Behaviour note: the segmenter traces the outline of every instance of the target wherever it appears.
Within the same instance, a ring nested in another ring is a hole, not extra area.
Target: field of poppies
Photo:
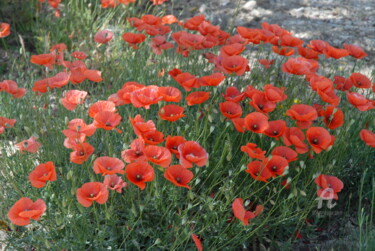
[[[367,54],[359,45],[345,44],[337,48],[322,40],[304,41],[296,37],[285,27],[264,22],[261,27],[221,27],[212,23],[203,15],[183,19],[173,12],[177,0],[52,0],[6,1],[0,2],[0,52],[5,61],[0,63],[0,229],[5,236],[0,242],[3,248],[11,250],[367,250],[375,250],[375,111],[375,68],[370,74],[362,71]]]

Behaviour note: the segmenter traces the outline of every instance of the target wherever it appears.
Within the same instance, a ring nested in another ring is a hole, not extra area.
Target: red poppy
[[[96,174],[102,174],[103,176],[108,175],[116,174],[117,173],[121,174],[125,173],[123,169],[124,169],[125,165],[124,164],[120,159],[106,156],[96,158],[93,165],[93,169]]]
[[[331,106],[327,106],[325,110],[322,111],[322,116],[324,116],[324,122],[328,128],[332,130],[337,128],[343,125],[344,121],[344,114],[339,108],[329,105]]]
[[[311,40],[309,44],[308,46],[307,44],[307,46],[320,54],[323,54],[327,47],[330,46],[326,41],[320,40]]]
[[[241,56],[237,55],[233,56],[223,57],[220,62],[217,66],[220,70],[227,74],[235,73],[238,76],[243,75],[245,72],[250,70],[247,59]]]
[[[185,138],[181,136],[170,136],[168,135],[166,139],[166,147],[171,153],[175,154],[178,159],[179,157],[178,146],[186,142]]]
[[[103,44],[105,44],[112,40],[113,36],[114,35],[112,31],[108,30],[101,30],[96,33],[94,37],[95,42]]]
[[[372,84],[370,79],[366,76],[360,73],[353,73],[349,76],[348,80],[349,80],[358,88],[371,88],[371,86]]]
[[[202,86],[218,86],[225,78],[225,76],[221,73],[213,73],[213,74],[199,78],[199,82],[200,81]]]
[[[10,35],[10,25],[7,23],[3,23],[5,22],[1,23],[0,24],[0,38],[2,38]]]
[[[9,80],[5,80],[1,82],[0,83],[0,92],[3,91],[4,91],[12,95],[14,99],[15,98],[19,98],[23,97],[26,93],[26,89],[24,88],[19,88],[17,83],[15,81]]]
[[[193,163],[200,167],[201,167],[207,164],[208,158],[209,156],[205,149],[198,143],[194,141],[185,141],[185,142],[179,145],[178,147],[179,157],[180,155],[179,161],[182,166],[186,168],[190,168],[193,167]]]
[[[247,130],[250,130],[256,133],[263,133],[269,126],[268,121],[268,117],[262,113],[258,112],[252,112],[246,116],[244,121]]]
[[[167,42],[164,36],[157,36],[153,38],[152,37],[152,41],[151,45],[153,53],[154,53],[157,55],[161,55],[163,50],[166,50],[174,47],[172,43]]]
[[[334,140],[334,136],[330,135],[330,133],[325,129],[321,127],[311,127],[306,131],[306,136],[315,153],[319,153],[323,150],[325,150],[330,146],[332,145]]]
[[[312,90],[316,91],[321,90],[319,91],[327,92],[333,90],[333,81],[323,76],[321,76],[316,74],[314,75],[309,76],[309,80],[308,80],[312,89]]]
[[[146,188],[146,182],[150,182],[154,180],[154,170],[151,165],[144,161],[138,161],[130,164],[126,166],[126,170],[125,170],[128,180],[137,186],[142,190]]]
[[[343,189],[344,185],[342,181],[336,177],[322,174],[315,179],[315,183],[321,188],[316,192],[318,196],[324,199],[333,199],[338,200],[338,198],[337,193],[341,191]]]
[[[245,50],[246,46],[244,44],[238,43],[233,43],[235,44],[231,44],[223,46],[220,49],[220,54],[225,57],[228,56],[232,56],[241,54],[241,52]]]
[[[23,197],[17,201],[10,209],[8,213],[8,217],[11,222],[16,225],[21,226],[25,226],[29,224],[31,219],[35,220],[39,220],[41,216],[46,210],[46,206],[45,202],[41,199],[39,199],[34,202],[30,199],[25,197]]]
[[[74,151],[70,153],[70,161],[77,164],[81,164],[87,160],[95,150],[93,146],[92,146],[88,143],[84,142],[84,143],[73,145],[72,148]]]
[[[181,91],[177,88],[171,86],[167,86],[165,87],[159,87],[159,93],[163,98],[164,101],[169,102],[180,102],[182,95]]]
[[[286,146],[278,146],[273,149],[271,153],[272,156],[280,156],[284,158],[289,162],[291,162],[297,160],[298,156],[297,152]]]
[[[177,82],[186,90],[184,91],[189,91],[193,88],[197,88],[201,85],[200,84],[197,78],[193,75],[187,72],[184,72],[179,74],[174,77],[172,76],[176,82]]]
[[[95,114],[93,125],[97,128],[101,128],[105,130],[114,130],[112,129],[118,130],[116,131],[120,133],[122,132],[121,130],[116,128],[116,126],[120,124],[122,118],[121,117],[119,114],[109,111],[101,111]]]
[[[48,161],[48,162],[38,165],[29,175],[29,179],[33,187],[40,188],[44,187],[47,181],[51,181],[51,182],[56,180],[56,174],[55,167],[52,161]]]
[[[275,60],[273,59],[274,60],[260,59],[257,61],[267,69],[271,67],[270,66],[274,64]]]
[[[102,183],[98,182],[90,182],[83,184],[82,187],[78,188],[76,194],[77,199],[80,204],[85,207],[89,207],[92,205],[93,201],[95,201],[99,204],[104,204],[107,200],[109,195],[108,191],[107,186]]]
[[[159,117],[164,120],[171,121],[169,122],[174,122],[180,119],[181,118],[187,116],[183,114],[184,110],[184,108],[180,106],[173,104],[168,104],[170,105],[166,105],[161,108],[160,109],[158,113]]]
[[[288,161],[284,158],[280,156],[275,155],[270,158],[265,158],[263,161],[262,165],[264,165],[269,171],[273,177],[280,176],[284,173],[285,170],[288,166]]]
[[[92,118],[94,118],[96,114],[102,111],[109,111],[114,113],[115,111],[116,113],[116,107],[114,103],[109,101],[98,101],[90,106],[89,111],[89,116]]]
[[[95,82],[99,82],[103,80],[101,76],[101,72],[97,70],[93,70],[87,69],[83,72],[85,78],[86,78],[91,81]]]
[[[342,49],[336,48],[332,46],[328,45],[323,52],[327,59],[328,58],[332,58],[337,59],[348,56],[349,54],[349,53],[346,49]]]
[[[129,44],[133,49],[138,49],[139,47],[137,45],[143,42],[146,38],[146,36],[144,34],[134,33],[127,32],[122,35],[123,40]]]
[[[362,129],[360,132],[360,136],[361,140],[365,142],[368,146],[373,147],[375,148],[375,133],[371,132],[371,131],[366,129]]]
[[[171,24],[175,23],[179,21],[174,15],[166,15],[162,17],[162,23],[160,24]]]
[[[156,104],[161,100],[163,99],[163,95],[162,97],[159,92],[159,87],[154,85],[150,85],[142,88],[137,89],[132,92],[130,100],[133,105],[134,106],[138,108],[142,107],[146,109],[149,109],[151,104]]]
[[[104,179],[103,184],[107,186],[108,189],[112,190],[116,190],[116,192],[121,193],[122,193],[123,188],[125,188],[127,187],[127,183],[122,180],[118,175],[114,174],[110,175],[106,175]]]
[[[278,140],[284,133],[287,127],[286,124],[286,122],[282,120],[277,120],[273,121],[270,121],[268,122],[269,126],[263,133],[268,136],[271,137],[275,138]]]
[[[296,51],[292,48],[290,47],[280,46],[282,47],[278,46],[273,46],[272,48],[273,52],[279,55],[284,56],[290,56],[294,54],[295,52]]]
[[[245,94],[244,92],[240,92],[237,88],[238,87],[231,86],[227,88],[225,93],[222,94],[222,95],[226,101],[239,102],[243,100],[245,96]]]
[[[282,66],[282,71],[288,73],[298,75],[305,75],[310,74],[316,72],[319,66],[318,62],[314,60],[301,57],[297,57],[299,58],[289,58],[287,62],[285,62]]]
[[[346,95],[349,102],[359,110],[361,111],[365,111],[373,109],[374,107],[373,103],[362,95],[358,93],[352,92],[346,92]]]
[[[231,119],[241,117],[242,113],[242,107],[237,103],[231,101],[227,101],[225,102],[219,103],[220,110],[223,115],[227,118]]]
[[[279,88],[274,86],[270,84],[266,84],[264,87],[264,92],[267,100],[277,103],[287,99],[287,97],[284,93],[284,87]]]
[[[197,92],[193,92],[186,96],[185,100],[186,100],[188,105],[190,106],[200,104],[204,102],[210,98],[210,92],[200,91],[195,91]]]
[[[292,128],[286,128],[286,129],[283,135],[283,141],[286,146],[289,146],[294,145],[297,153],[302,154],[307,152],[308,150],[308,146],[304,143],[305,137],[304,133],[299,128],[295,127],[290,127]]]
[[[345,49],[349,52],[349,55],[358,59],[361,59],[367,56],[368,54],[360,47],[356,45],[348,44],[344,43],[343,45]]]
[[[169,167],[168,167],[164,173],[164,177],[175,185],[180,187],[184,187],[190,189],[191,189],[191,187],[187,185],[191,180],[193,177],[194,176],[192,172],[186,168],[180,165],[173,165]]]
[[[276,107],[276,103],[268,100],[265,93],[258,91],[260,92],[254,92],[251,96],[251,101],[248,103],[257,111],[263,113],[268,113],[273,111]]]
[[[16,122],[16,119],[9,119],[4,117],[0,117],[0,134],[2,134],[5,130],[5,128],[9,128],[13,127]]]
[[[60,88],[68,84],[68,83],[70,79],[71,73],[69,72],[60,72],[54,76],[47,79],[47,82],[50,89],[56,88]]]
[[[75,51],[72,53],[72,57],[73,57],[79,60],[83,60],[88,56],[83,52],[79,51]]]
[[[237,26],[237,31],[242,37],[246,39],[250,42],[254,44],[261,44],[259,43],[266,40],[266,37],[261,29],[252,29],[244,27],[239,26],[238,28]]]
[[[120,99],[124,101],[125,104],[130,104],[131,102],[131,98],[133,91],[145,87],[143,84],[137,83],[139,82],[129,81],[131,82],[126,82],[122,87],[117,93]]]
[[[203,251],[203,246],[198,236],[194,234],[191,235],[194,242],[198,251]]]
[[[84,134],[86,136],[91,136],[95,133],[96,129],[96,127],[92,124],[87,125],[82,119],[72,119],[68,124],[68,129],[62,131],[65,136],[69,138],[78,138],[80,134]]]
[[[41,143],[38,142],[36,138],[33,136],[26,140],[24,140],[16,144],[16,145],[21,153],[24,151],[26,151],[32,153],[36,153],[39,149],[41,147]]]
[[[232,209],[235,217],[243,222],[243,225],[247,226],[249,224],[249,220],[254,218],[256,217],[254,213],[250,211],[246,211],[244,207],[242,198],[236,198],[232,204]]]
[[[303,57],[307,59],[311,59],[318,60],[319,58],[319,53],[314,50],[310,48],[307,48],[300,46],[298,48],[298,54]]]
[[[186,28],[190,30],[197,30],[199,25],[205,20],[205,18],[203,14],[202,14],[198,16],[195,16],[189,19],[183,24],[184,28]]]
[[[172,158],[171,153],[167,148],[159,146],[153,145],[149,145],[144,148],[143,152],[148,159],[148,161],[149,161],[157,165],[161,166],[165,168],[169,166],[171,162]]]
[[[245,120],[244,118],[236,118],[232,119],[232,121],[234,125],[236,130],[241,133],[244,133],[246,129]]]
[[[74,90],[70,90],[65,93],[64,98],[60,99],[60,101],[66,109],[71,111],[75,109],[78,104],[83,104],[84,100],[87,95],[87,92],[85,91]]]
[[[288,111],[287,109],[286,115],[291,117],[292,119],[297,121],[297,126],[302,129],[306,129],[307,128],[311,125],[313,120],[317,119],[318,115],[317,112],[314,107],[308,105],[302,104],[294,104]]]
[[[142,135],[148,132],[152,132],[157,130],[156,129],[154,122],[151,120],[145,122],[141,116],[140,114],[136,115],[134,119],[133,119],[129,117],[129,119],[133,127],[134,131],[137,136],[142,137]]]
[[[272,173],[265,167],[261,161],[252,161],[247,165],[247,169],[245,171],[251,175],[253,179],[265,182],[267,183],[268,182],[267,180],[272,177]]]
[[[162,143],[164,140],[164,134],[162,132],[155,130],[154,131],[150,131],[146,132],[145,133],[141,135],[142,139],[144,140],[146,144],[152,145],[156,145]]]
[[[134,140],[133,141],[130,145],[130,149],[122,151],[121,154],[121,155],[125,162],[130,163],[134,161],[142,160],[146,162],[147,158],[143,152],[145,145],[145,143],[143,139],[142,138],[138,138]]]
[[[241,146],[241,151],[247,153],[249,157],[256,159],[262,160],[266,157],[265,156],[266,151],[262,151],[262,149],[257,147],[257,145],[253,143],[248,143],[244,146]]]

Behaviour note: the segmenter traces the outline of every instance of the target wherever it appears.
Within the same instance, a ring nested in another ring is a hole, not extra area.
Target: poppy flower
[[[180,47],[184,49],[193,50],[203,49],[203,42],[207,39],[203,36],[198,34],[194,34],[183,31],[177,36],[174,36],[172,35],[173,38],[179,46]]]
[[[330,146],[333,144],[334,138],[327,130],[321,127],[311,127],[306,131],[306,136],[315,153],[319,153],[323,150],[325,150]]]
[[[120,124],[122,118],[121,117],[119,114],[109,111],[101,111],[95,114],[93,125],[97,128],[101,128],[105,130],[111,130],[116,129],[119,133],[123,132],[121,130],[116,128],[116,126]]]
[[[83,134],[89,137],[90,136],[91,136],[95,133],[96,129],[96,127],[92,124],[87,125],[82,119],[72,119],[68,124],[68,129],[62,131],[65,136],[69,138],[77,138],[77,135],[82,134]]]
[[[36,138],[33,136],[26,140],[24,140],[16,144],[16,145],[21,153],[24,151],[26,151],[32,153],[36,153],[39,149],[41,147],[41,143],[38,142]]]
[[[171,153],[175,154],[178,159],[179,157],[178,146],[186,142],[185,138],[181,136],[170,136],[168,135],[166,139],[166,147]]]
[[[151,46],[153,53],[155,53],[157,55],[161,55],[163,50],[166,50],[174,47],[174,45],[173,44],[166,41],[165,36],[157,36],[153,38],[152,39]]]
[[[122,180],[121,177],[115,174],[111,174],[113,175],[106,175],[103,182],[104,185],[107,186],[108,189],[113,190],[114,190],[119,193],[122,193],[123,188],[125,188],[127,187],[127,183]]]
[[[260,92],[255,92],[255,93],[251,95],[251,101],[248,103],[257,111],[263,113],[268,113],[273,111],[276,107],[276,103],[268,100],[265,93],[258,91]]]
[[[60,88],[68,84],[68,83],[70,79],[71,73],[69,72],[60,72],[54,76],[47,79],[48,87],[51,89],[56,88]]]
[[[243,100],[245,96],[245,94],[244,92],[240,92],[237,88],[238,87],[231,86],[226,89],[226,91],[222,95],[226,101],[230,101],[238,103],[239,102]]]
[[[78,188],[76,192],[76,196],[79,203],[84,207],[90,207],[95,200],[98,204],[104,204],[107,200],[109,195],[108,191],[107,186],[102,183],[98,182],[89,182],[84,184],[83,183],[82,187]]]
[[[102,174],[103,176],[108,175],[116,174],[117,173],[121,174],[125,173],[123,169],[124,169],[125,165],[124,164],[120,159],[106,156],[96,158],[93,165],[93,169],[96,174]]]
[[[344,121],[344,113],[339,108],[329,105],[331,106],[327,106],[325,110],[322,111],[322,115],[324,116],[324,120],[323,120],[327,127],[332,130],[337,128],[343,125]]]
[[[284,173],[286,167],[287,169],[288,165],[288,161],[284,158],[280,156],[275,155],[270,158],[265,158],[263,161],[262,165],[264,165],[270,172],[273,177],[280,176]]]
[[[327,59],[328,58],[332,58],[337,59],[348,56],[349,54],[349,52],[345,49],[336,48],[332,46],[328,45],[323,52]]]
[[[124,101],[124,104],[130,104],[131,102],[131,98],[133,91],[145,87],[144,85],[137,82],[131,81],[130,82],[126,82],[122,87],[117,93],[118,97],[123,101]]]
[[[271,137],[278,139],[283,135],[287,127],[286,124],[286,122],[282,120],[276,120],[274,121],[270,121],[268,122],[269,126],[263,133],[268,136]]]
[[[56,180],[56,173],[54,164],[51,160],[47,162],[39,165],[29,174],[29,179],[33,187],[40,188],[44,187],[47,181],[51,181],[51,182]]]
[[[159,92],[159,87],[154,85],[150,85],[142,88],[137,89],[132,92],[130,100],[133,105],[134,106],[138,108],[142,107],[146,109],[149,109],[151,104],[156,104],[161,100],[163,99],[163,95],[162,97]]]
[[[145,143],[143,139],[142,138],[138,138],[134,140],[133,140],[131,144],[130,145],[130,149],[122,151],[121,154],[121,156],[126,163],[132,163],[130,162],[141,160],[146,161],[147,159],[143,151],[145,147]]]
[[[161,166],[165,168],[169,166],[172,160],[171,152],[166,148],[164,147],[153,145],[147,145],[143,150],[144,155],[149,159],[147,160],[157,165]]]
[[[199,78],[200,81],[202,86],[218,86],[225,78],[225,76],[221,73],[214,73],[212,74],[207,76],[203,76]]]
[[[282,137],[283,137],[283,141],[286,146],[289,146],[294,145],[297,153],[302,154],[307,152],[308,150],[308,146],[304,143],[305,137],[305,136],[301,129],[300,129],[296,127],[292,127],[290,128],[286,128],[286,129]]]
[[[197,78],[193,75],[187,72],[183,72],[174,77],[174,80],[180,84],[185,90],[186,91],[191,91],[192,88],[197,88],[201,85],[200,84]]]
[[[333,90],[333,85],[334,87],[332,80],[323,76],[321,76],[316,74],[314,75],[309,76],[309,80],[308,80],[312,89],[312,90],[316,91],[321,90],[319,91],[327,92]]]
[[[150,131],[146,132],[141,135],[142,139],[144,140],[146,144],[152,145],[156,145],[162,143],[164,140],[164,134],[161,132],[157,130],[153,130],[155,131]]]
[[[264,87],[264,93],[266,97],[267,100],[277,103],[287,99],[287,97],[284,93],[284,89],[283,87],[279,88],[274,86],[270,84],[266,84]]]
[[[125,169],[126,175],[128,180],[137,186],[142,190],[146,188],[146,182],[150,182],[154,180],[154,170],[151,165],[144,161],[138,161],[136,162],[130,163],[130,164],[126,166],[126,171]]]
[[[248,143],[244,146],[241,146],[241,151],[247,153],[249,157],[256,159],[262,160],[266,157],[265,156],[266,151],[262,151],[262,149],[257,147],[257,145],[253,143]]]
[[[232,204],[232,209],[235,217],[241,221],[242,221],[243,225],[246,226],[249,224],[249,220],[254,218],[256,217],[254,213],[250,211],[246,211],[244,207],[242,198],[236,198]]]
[[[167,86],[165,87],[159,87],[159,93],[163,98],[164,101],[169,102],[180,102],[182,95],[181,91],[177,88],[171,86]]]
[[[321,188],[317,191],[317,195],[321,198],[326,199],[333,199],[338,200],[338,198],[337,193],[341,191],[343,189],[344,185],[342,181],[336,177],[327,175],[321,174],[313,181]]]
[[[186,100],[188,105],[190,106],[200,104],[204,102],[210,98],[210,92],[200,91],[195,91],[197,92],[193,92],[186,96],[185,100]]]
[[[245,120],[244,118],[235,118],[231,120],[233,122],[233,126],[234,125],[236,130],[241,133],[244,133],[246,129]]]
[[[318,115],[317,112],[314,107],[308,105],[302,104],[294,104],[288,111],[287,109],[286,115],[297,121],[297,126],[302,129],[306,129],[307,128],[311,125],[313,120],[317,119]]]
[[[209,156],[205,149],[198,143],[194,141],[186,141],[178,146],[179,157],[180,155],[179,161],[182,166],[186,168],[192,168],[194,163],[195,164],[200,167],[201,167],[207,164],[208,158]]]
[[[371,83],[370,79],[366,76],[360,73],[352,73],[349,77],[348,79],[352,82],[352,84],[358,88],[371,88],[372,83]]]
[[[96,33],[94,37],[95,42],[103,44],[108,43],[113,38],[114,34],[114,33],[108,30],[101,30]]]
[[[52,69],[54,64],[55,64],[56,58],[56,54],[54,53],[47,53],[49,54],[32,55],[30,61],[31,63],[39,65],[42,65],[49,68],[50,69]]]
[[[260,59],[257,61],[267,69],[271,67],[270,66],[274,64],[275,60],[273,59],[274,60]]]
[[[291,162],[297,160],[298,156],[298,153],[292,149],[286,146],[278,146],[274,148],[271,153],[272,156],[280,156],[287,160],[289,162]]]
[[[237,55],[233,56],[230,56],[222,58],[219,65],[217,65],[218,69],[219,69],[225,73],[228,74],[234,73],[238,76],[242,76],[245,72],[250,70],[247,59],[241,56]]]
[[[10,209],[8,212],[8,217],[10,221],[14,224],[18,226],[25,226],[29,224],[31,219],[35,220],[39,220],[41,216],[46,210],[46,206],[45,202],[41,199],[39,199],[34,202],[30,199],[25,197],[23,197],[17,201]]]
[[[267,180],[272,177],[272,173],[265,167],[261,161],[252,161],[247,165],[247,169],[244,171],[250,174],[253,179],[265,182],[265,183],[269,182]]]
[[[295,47],[299,47],[303,45],[304,41],[298,38],[294,37],[289,34],[284,34],[286,35],[282,35],[280,39],[280,45],[283,46]]]
[[[145,122],[141,116],[141,115],[137,114],[133,120],[130,116],[129,119],[133,127],[133,129],[136,135],[140,137],[142,137],[142,135],[148,132],[152,132],[157,130],[156,129],[154,122],[151,120]]]
[[[0,92],[3,91],[4,91],[12,95],[14,99],[15,98],[19,98],[23,97],[26,93],[26,89],[24,88],[19,88],[17,83],[15,81],[9,80],[5,80],[1,82],[0,83]]]
[[[375,148],[375,133],[371,132],[371,131],[366,129],[362,129],[360,132],[360,136],[361,140],[365,142],[368,146],[373,147]]]
[[[359,110],[361,111],[365,111],[373,109],[374,107],[373,103],[362,95],[358,93],[354,92],[346,92],[346,95],[349,102],[350,103]]]
[[[175,185],[180,187],[184,187],[190,189],[191,189],[191,187],[187,185],[191,180],[193,177],[194,176],[192,172],[186,168],[180,165],[173,165],[169,167],[168,167],[164,173],[164,177]]]
[[[273,52],[279,55],[284,56],[290,56],[294,54],[295,52],[295,50],[294,49],[290,47],[280,46],[273,46],[272,48]]]
[[[0,38],[2,38],[10,35],[10,25],[7,23],[3,23],[5,22],[1,23],[0,24]]]
[[[83,72],[84,77],[91,81],[96,82],[101,82],[103,80],[101,76],[101,72],[97,70],[93,70],[87,69]]]
[[[158,113],[159,117],[164,120],[171,121],[169,122],[174,122],[180,119],[181,118],[187,116],[183,114],[184,110],[184,108],[180,106],[173,104],[168,104],[170,105],[166,105],[161,108],[160,109]]]
[[[137,33],[133,33],[127,32],[122,35],[123,40],[129,44],[133,49],[138,49],[139,47],[137,45],[143,42],[146,38],[147,37],[143,34]]]
[[[72,56],[73,57],[79,60],[83,60],[88,56],[83,52],[79,51],[75,51],[71,54]]]
[[[269,126],[268,121],[268,117],[262,113],[258,112],[252,112],[246,116],[244,121],[245,123],[246,129],[256,133],[263,133]]]
[[[77,164],[81,164],[87,160],[90,157],[94,151],[95,150],[93,146],[86,142],[83,143],[75,145],[73,145],[72,148],[74,151],[70,153],[70,161]]]
[[[5,130],[5,128],[9,128],[13,127],[16,122],[16,119],[9,119],[4,117],[0,117],[0,134],[2,134]]]
[[[317,61],[311,59],[307,59],[302,57],[299,57],[295,58],[289,58],[287,62],[285,62],[282,66],[282,71],[290,74],[299,75],[304,75],[311,74],[317,71],[319,65]]]
[[[39,94],[48,92],[48,79],[41,79],[43,80],[39,80],[34,82],[34,86],[32,87],[32,91],[37,93],[37,95],[41,95]]]
[[[198,236],[194,234],[191,235],[194,242],[198,251],[203,251],[203,247],[201,242]]]
[[[323,54],[327,47],[330,46],[326,41],[320,40],[311,40],[309,44],[307,46],[315,51],[320,54]]]
[[[242,113],[242,107],[237,103],[231,101],[227,101],[225,102],[219,103],[220,110],[221,112],[226,118],[231,119],[241,117]]]
[[[349,55],[355,58],[360,59],[361,59],[367,56],[368,55],[360,46],[349,44],[344,43],[343,45],[345,49],[349,52]]]
[[[166,15],[162,17],[162,23],[160,24],[170,24],[177,23],[179,20],[173,15]]]
[[[70,90],[65,93],[64,98],[60,99],[60,101],[62,104],[66,109],[71,111],[75,109],[78,104],[83,104],[84,100],[87,95],[87,92],[85,91],[74,90]]]
[[[318,60],[319,58],[319,53],[314,50],[310,48],[306,48],[301,46],[299,46],[297,52],[298,50],[298,54],[303,57],[307,59],[311,59]]]
[[[92,118],[94,118],[97,113],[104,111],[116,112],[116,107],[114,103],[109,101],[99,101],[91,105],[88,112],[89,112],[89,116]]]
[[[225,57],[230,56],[238,55],[242,53],[241,52],[245,50],[246,46],[244,44],[238,43],[233,43],[235,44],[231,44],[223,46],[220,49],[220,54]]]
[[[263,41],[265,41],[266,37],[261,29],[253,29],[240,26],[238,28],[237,26],[237,31],[242,37],[246,39],[250,42],[254,44],[259,44]]]

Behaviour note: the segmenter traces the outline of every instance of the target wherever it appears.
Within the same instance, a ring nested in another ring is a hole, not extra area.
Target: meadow
[[[261,27],[222,27],[213,24],[202,15],[182,19],[172,8],[178,1],[148,0],[32,0],[22,3],[7,1],[0,2],[0,52],[3,58],[0,65],[0,228],[6,237],[0,242],[5,250],[308,250],[375,250],[374,212],[375,204],[375,71],[363,73],[368,55],[359,45],[345,44],[337,48],[322,40],[303,41],[278,24],[263,23]]]

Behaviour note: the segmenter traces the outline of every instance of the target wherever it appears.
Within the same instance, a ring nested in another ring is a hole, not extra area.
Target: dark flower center
[[[111,123],[107,122],[106,121],[105,126],[106,126],[110,127],[111,125]]]
[[[142,175],[141,174],[137,174],[136,176],[136,180],[140,181],[142,179]]]
[[[259,109],[263,110],[264,106],[261,104],[258,105]]]
[[[273,132],[274,135],[278,135],[278,133],[276,130],[274,131]]]
[[[81,151],[77,154],[80,156],[84,156],[86,154],[82,151]]]
[[[176,178],[177,183],[181,183],[181,178],[179,177]]]
[[[312,140],[313,144],[318,144],[318,142],[319,142],[317,138],[315,138]]]
[[[255,123],[252,127],[255,131],[258,127]]]
[[[277,169],[277,166],[273,166],[272,169],[274,171],[278,170]]]

